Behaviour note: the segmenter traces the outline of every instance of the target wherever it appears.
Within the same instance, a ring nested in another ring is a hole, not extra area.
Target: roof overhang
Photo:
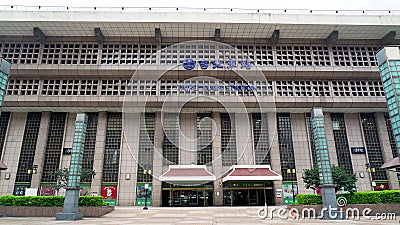
[[[280,31],[279,39],[292,38],[326,39],[334,31],[338,31],[340,39],[372,39],[381,40],[383,36],[392,31],[400,34],[400,16],[395,14],[381,15],[371,15],[307,14],[261,13],[240,13],[224,12],[220,13],[202,12],[158,12],[154,11],[142,12],[123,11],[119,12],[111,11],[0,11],[0,25],[1,35],[32,36],[32,27],[39,27],[47,37],[73,36],[93,36],[93,28],[99,28],[105,37],[117,36],[138,37],[154,37],[155,28],[162,29],[162,38],[175,37],[214,37],[216,29],[219,29],[221,38],[262,38],[271,37],[276,29]]]
[[[0,161],[0,170],[7,170],[7,166],[3,163],[5,162]]]
[[[271,181],[282,180],[282,176],[277,173],[271,169],[269,165],[235,165],[230,168],[230,172],[223,178],[223,182],[230,181]]]
[[[168,171],[160,176],[160,180],[168,183],[182,185],[194,185],[207,183],[216,180],[216,177],[207,170],[206,165],[170,165]]]
[[[395,157],[397,158],[394,158],[390,160],[385,162],[381,167],[381,168],[388,169],[396,168],[400,167],[400,159],[399,157]]]

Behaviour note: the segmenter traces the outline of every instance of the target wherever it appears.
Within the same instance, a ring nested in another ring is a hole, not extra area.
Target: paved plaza
[[[141,207],[116,207],[115,211],[100,218],[85,218],[80,221],[56,221],[54,217],[46,217],[42,218],[32,217],[4,217],[0,218],[0,224],[33,224],[37,225],[42,224],[126,224],[140,224],[153,225],[157,224],[164,225],[190,225],[239,224],[319,224],[321,223],[330,224],[399,224],[400,216],[396,216],[396,220],[387,221],[362,219],[358,221],[351,220],[333,221],[311,220],[283,220],[277,217],[272,220],[268,219],[262,221],[257,215],[259,207],[217,207],[195,208],[151,208],[147,211],[143,211]]]

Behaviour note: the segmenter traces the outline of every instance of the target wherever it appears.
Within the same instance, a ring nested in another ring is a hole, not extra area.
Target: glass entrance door
[[[173,190],[164,190],[163,193],[163,206],[180,206],[184,207],[203,206],[209,206],[213,205],[213,191],[211,190],[177,190],[171,189]]]

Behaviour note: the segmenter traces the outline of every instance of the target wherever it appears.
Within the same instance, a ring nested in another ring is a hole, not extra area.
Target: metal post
[[[82,167],[83,153],[86,135],[87,121],[87,116],[84,114],[77,114],[76,119],[73,147],[71,157],[70,170],[69,168],[68,186],[65,188],[66,190],[63,212],[56,214],[56,220],[79,220],[83,218],[83,214],[77,211],[80,191],[80,179]]]

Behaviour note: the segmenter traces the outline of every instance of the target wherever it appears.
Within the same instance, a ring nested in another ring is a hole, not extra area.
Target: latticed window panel
[[[367,151],[369,161],[370,165],[374,167],[376,171],[371,173],[373,180],[387,180],[387,175],[385,169],[380,168],[384,162],[382,152],[380,141],[377,128],[375,117],[373,113],[361,113],[360,115]]]
[[[102,182],[118,182],[119,165],[120,151],[121,146],[122,124],[122,113],[108,113],[107,118],[107,123],[105,143],[105,151],[104,156],[103,169]]]
[[[338,161],[339,166],[344,167],[347,173],[349,174],[353,174],[353,169],[349,146],[347,136],[346,126],[345,123],[344,114],[338,113],[332,113],[331,116],[332,125],[333,131],[336,150]]]
[[[200,165],[204,165],[208,164],[212,162],[212,114],[210,113],[198,113],[197,116],[196,120],[197,140],[197,164]]]
[[[288,169],[295,169],[295,164],[293,144],[291,124],[290,115],[289,113],[278,113],[277,116],[278,143],[280,155],[281,172],[283,180],[287,181],[296,180],[296,174],[292,173],[287,173]]]
[[[225,166],[231,166],[236,164],[237,160],[236,136],[235,114],[222,113],[220,114],[221,122],[221,139],[222,161],[222,165]]]
[[[164,165],[175,164],[179,164],[179,137],[180,133],[179,124],[179,114],[175,113],[164,113],[163,116],[163,129],[164,133],[163,144],[163,151]]]
[[[140,116],[140,128],[139,145],[138,160],[137,181],[140,182],[146,182],[150,181],[151,175],[147,174],[144,174],[144,170],[148,171],[149,170],[153,170],[153,160],[154,146],[155,124],[155,113],[142,113]]]
[[[45,153],[43,169],[42,182],[56,182],[56,178],[53,173],[58,170],[60,165],[60,158],[62,150],[63,141],[64,135],[64,131],[66,119],[66,113],[61,112],[53,112],[50,116],[50,125],[49,125],[47,141]]]
[[[332,50],[333,62],[335,66],[348,67],[366,67],[377,66],[375,55],[378,51],[380,47],[378,46],[332,46]]]
[[[11,63],[16,64],[37,64],[39,59],[40,51],[40,44],[36,43],[28,43],[20,42],[22,43],[10,42],[0,42],[0,55],[5,59],[9,60]]]
[[[10,112],[1,112],[0,115],[0,161],[1,159],[1,158],[5,142],[9,121],[11,114]]]
[[[93,169],[96,140],[97,131],[98,119],[98,113],[86,113],[88,119],[86,133],[85,143],[84,148],[82,165],[82,169],[86,169],[91,170]],[[82,180],[84,182],[90,182],[92,178],[88,177]]]
[[[30,112],[27,116],[22,144],[21,148],[21,152],[19,158],[18,168],[16,178],[16,182],[31,182],[32,175],[27,173],[28,169],[33,166],[33,164],[36,148],[42,113],[38,112]]]
[[[267,114],[263,113],[253,113],[252,116],[253,135],[254,139],[254,144],[255,156],[256,164],[265,165],[271,165],[269,140],[268,127]]]

